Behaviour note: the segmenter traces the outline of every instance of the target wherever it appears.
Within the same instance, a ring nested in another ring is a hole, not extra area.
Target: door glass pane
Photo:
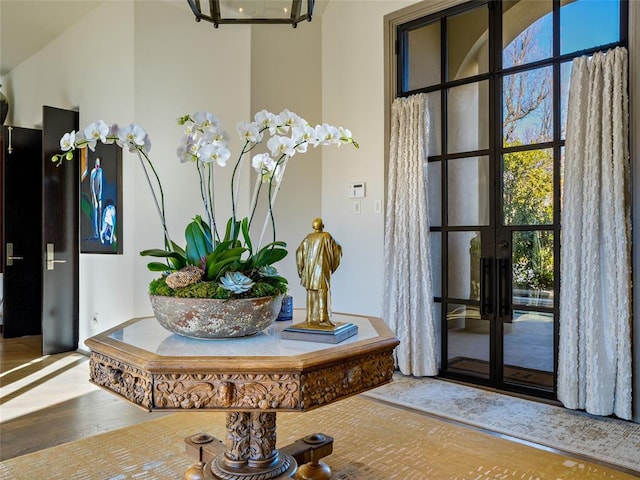
[[[439,21],[411,30],[407,32],[406,53],[406,63],[403,74],[403,91],[409,91],[441,83],[441,47],[440,22]]]
[[[455,80],[470,77],[488,71],[488,7],[484,5],[480,7],[455,16],[447,17],[447,50],[448,80]]]
[[[563,0],[560,12],[560,46],[561,54],[570,53],[615,42],[620,39],[620,6],[618,0],[581,0],[571,1]]]
[[[503,155],[503,220],[505,225],[543,225],[552,224],[554,216],[553,211],[553,149],[548,149],[515,152]]]
[[[433,311],[435,327],[435,331],[437,359],[437,364],[439,369],[442,368],[442,322],[443,324],[442,315],[442,303],[438,302],[433,302]]]
[[[513,316],[513,322],[503,324],[503,336],[504,354],[503,377],[506,383],[535,387],[553,391],[554,347],[554,333],[553,314],[545,312],[520,311],[515,310]]]
[[[441,91],[438,91],[427,94],[427,107],[429,118],[428,140],[427,147],[427,155],[430,156],[441,155],[442,151],[442,129],[441,100]]]
[[[435,162],[428,162],[427,167],[427,193],[429,224],[431,226],[442,226],[442,212],[441,208],[442,204],[441,191],[442,191],[441,184],[441,164],[440,160]]]
[[[512,267],[513,289],[513,303],[517,305],[538,306],[552,308],[554,304],[554,237],[553,232],[537,230],[533,231],[518,231],[512,233]]]
[[[478,307],[454,304],[449,304],[447,310],[447,336],[448,352],[447,367],[448,371],[484,378],[489,378],[489,360],[490,356],[489,341],[490,328],[489,321],[480,319]]]
[[[451,226],[471,226],[488,225],[490,221],[489,214],[489,157],[483,156],[448,160],[447,165],[447,193],[448,199],[447,224]]]
[[[561,63],[560,70],[560,96],[561,118],[561,139],[566,139],[566,130],[568,114],[568,105],[569,89],[572,70],[572,61]]]
[[[552,4],[551,0],[520,0],[520,1],[503,2],[503,68],[507,68],[549,58],[553,55],[553,37]]]
[[[481,239],[480,232],[474,231],[467,232],[448,232],[448,297],[453,298],[469,300],[479,300],[479,273],[481,245]]]
[[[564,185],[564,180],[565,158],[565,146],[560,147],[560,185]],[[562,211],[562,206],[563,202],[562,193],[563,189],[561,187],[560,192],[560,211]]]
[[[552,83],[553,71],[551,66],[504,76],[503,81],[503,142],[505,147],[546,142],[551,141],[553,137],[553,104]]]
[[[431,251],[431,267],[432,279],[433,295],[436,297],[442,297],[442,291],[442,234],[439,232],[431,232],[430,235],[431,245],[430,243]]]
[[[448,139],[447,143],[448,153],[454,153],[466,151],[474,151],[488,148],[489,128],[488,81],[482,81],[452,88],[447,91],[447,133]]]

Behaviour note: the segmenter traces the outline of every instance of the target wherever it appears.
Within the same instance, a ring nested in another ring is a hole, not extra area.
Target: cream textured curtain
[[[561,257],[560,330],[558,369],[558,397],[567,408],[584,409],[596,415],[614,414],[625,419],[631,419],[631,285],[629,161],[629,123],[627,77],[628,73],[628,53],[623,47],[604,53],[597,53],[590,59],[583,57],[574,59],[570,86],[563,186]]]
[[[385,225],[385,291],[383,301],[383,312],[385,320],[401,342],[395,352],[397,366],[402,373],[418,376],[430,376],[438,374],[435,332],[432,306],[433,299],[426,186],[427,136],[428,130],[427,97],[423,93],[406,98],[398,98],[392,104],[390,153],[389,166],[387,213]]]

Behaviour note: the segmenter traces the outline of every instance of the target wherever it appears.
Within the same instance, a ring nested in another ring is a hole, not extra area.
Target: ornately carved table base
[[[187,451],[197,457],[198,463],[185,471],[185,480],[282,480],[294,477],[300,463],[302,467],[296,478],[304,480],[326,480],[330,478],[330,468],[318,460],[332,453],[333,438],[320,434],[309,435],[279,450],[275,449],[276,441],[276,413],[268,412],[234,412],[227,413],[226,423],[227,431],[226,446],[208,434],[198,434],[186,439]]]

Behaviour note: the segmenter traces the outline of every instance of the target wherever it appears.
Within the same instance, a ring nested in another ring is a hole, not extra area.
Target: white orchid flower
[[[229,140],[229,136],[226,131],[220,128],[217,128],[211,132],[208,132],[204,137],[211,143],[223,146],[228,146]]]
[[[316,146],[317,142],[316,132],[314,128],[307,124],[301,127],[294,127],[292,130],[292,138],[297,146],[296,148],[297,152],[302,153],[306,152],[309,144]]]
[[[109,144],[113,144],[114,142],[118,137],[119,126],[115,123],[114,124],[110,126],[108,134],[107,133],[106,140],[102,143]]]
[[[144,143],[141,148],[141,149],[144,153],[148,155],[150,151],[151,147],[151,142],[150,138],[146,133],[144,139]]]
[[[199,148],[199,143],[192,141],[192,137],[189,135],[185,135],[181,140],[179,144],[176,152],[179,159],[181,163],[185,163],[191,161],[196,161]]]
[[[183,137],[183,142],[188,143],[194,143],[200,145],[202,142],[204,138],[204,133],[198,130],[194,129],[192,131]]]
[[[294,156],[295,152],[295,144],[293,140],[289,137],[274,135],[268,140],[267,145],[273,157],[279,157],[282,155]]]
[[[179,144],[179,148],[184,148],[184,150],[192,156],[197,156],[198,151],[200,147],[200,142],[197,137],[198,136],[192,135],[185,135],[181,140]]]
[[[280,117],[266,110],[263,110],[255,114],[254,118],[256,123],[259,125],[260,129],[268,128],[271,135],[275,135],[277,128],[281,123]]]
[[[316,135],[321,145],[329,145],[333,143],[338,143],[340,139],[340,132],[338,128],[334,126],[325,123],[316,127]]]
[[[84,135],[87,141],[88,147],[94,152],[98,141],[106,142],[106,137],[109,132],[109,127],[104,121],[100,120],[86,126],[84,130]]]
[[[82,143],[86,142],[86,140],[83,132],[79,131],[75,133],[75,144],[76,146],[80,146]]]
[[[218,165],[223,167],[226,166],[226,163],[230,156],[230,152],[225,146],[210,144],[211,143],[203,145],[198,152],[198,158],[200,162],[206,163],[210,163],[215,161]]]
[[[75,148],[75,142],[76,134],[75,130],[65,134],[60,140],[60,147],[63,152],[66,152]]]
[[[306,121],[301,117],[293,112],[286,109],[279,114],[280,122],[280,126],[278,129],[278,133],[284,133],[288,132],[289,127],[295,128],[298,127],[302,127],[306,125]]]
[[[147,135],[143,128],[136,124],[130,124],[118,130],[118,138],[117,142],[122,148],[127,147],[131,153],[132,152],[145,145],[145,138]]]
[[[261,179],[263,183],[269,183],[274,175],[277,183],[280,181],[282,176],[280,166],[268,153],[256,154],[252,159],[252,165],[256,172],[261,175]]]
[[[236,128],[238,133],[243,140],[249,142],[257,143],[261,141],[263,137],[263,135],[257,122],[248,122],[242,121],[237,124]]]
[[[181,163],[185,163],[191,160],[193,160],[193,157],[185,144],[181,144],[177,147],[176,154],[179,159]]]
[[[301,142],[303,143],[297,142],[296,145],[295,151],[298,153],[306,153],[308,149],[308,142]]]
[[[256,154],[252,159],[252,167],[255,169],[257,173],[261,173],[263,168],[263,164],[267,162],[271,159],[270,155],[267,153],[262,153],[260,154]]]
[[[204,112],[197,112],[193,114],[193,119],[197,127],[204,131],[219,127],[220,123],[219,119],[211,113],[206,111]]]
[[[342,127],[338,127],[339,133],[339,142],[341,142],[337,145],[340,146],[340,144],[346,144],[353,143],[353,139],[352,134],[350,130]]]

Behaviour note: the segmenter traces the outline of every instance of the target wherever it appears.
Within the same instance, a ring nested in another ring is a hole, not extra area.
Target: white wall
[[[334,310],[362,314],[380,315],[382,308],[383,282],[383,245],[384,213],[374,213],[374,201],[383,202],[386,180],[384,176],[384,37],[383,16],[416,2],[412,1],[376,1],[330,0],[322,17],[322,95],[323,117],[325,121],[350,128],[354,137],[360,144],[360,150],[347,146],[323,151],[322,190],[322,213],[326,228],[344,248],[342,264],[333,276],[332,289]],[[366,181],[366,197],[361,200],[361,214],[353,214],[353,200],[346,197],[348,183]]]
[[[296,28],[268,25],[253,26],[251,51],[252,63],[251,80],[252,113],[265,109],[277,114],[286,108],[300,115],[313,125],[323,123],[321,85],[321,18],[315,17],[312,23],[305,22]],[[313,219],[322,215],[321,204],[322,148],[311,148],[304,154],[296,154],[288,164],[274,208],[277,238],[287,242],[289,253],[284,260],[276,265],[279,271],[289,282],[289,294],[294,297],[294,308],[304,308],[306,301],[306,292],[300,285],[295,263],[295,251],[306,234],[312,231],[311,224]],[[256,216],[259,220],[255,235],[257,239],[262,229],[265,213]],[[263,244],[272,240],[272,230],[268,227]],[[336,147],[324,147],[325,154],[330,154]]]

